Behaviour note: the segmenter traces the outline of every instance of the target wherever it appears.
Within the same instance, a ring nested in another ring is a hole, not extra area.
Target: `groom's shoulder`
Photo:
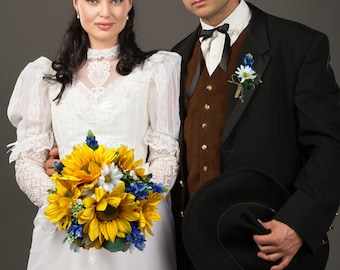
[[[186,48],[188,48],[188,46],[193,46],[195,43],[197,39],[198,27],[196,29],[184,38],[177,43],[177,44],[173,46],[172,51],[179,53],[180,53]]]
[[[257,18],[251,20],[251,23],[258,22],[258,18],[264,18],[265,23],[266,27],[270,33],[276,32],[280,35],[286,35],[284,34],[290,35],[292,34],[304,36],[321,34],[320,32],[303,23],[297,21],[272,14],[262,10],[254,5],[248,3],[251,9],[254,18]]]

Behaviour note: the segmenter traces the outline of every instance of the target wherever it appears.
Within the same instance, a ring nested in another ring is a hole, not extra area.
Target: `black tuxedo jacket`
[[[295,229],[303,239],[306,246],[313,252],[319,249],[334,218],[339,205],[340,193],[340,107],[339,88],[336,83],[333,72],[329,65],[329,45],[327,37],[323,34],[298,23],[278,18],[263,12],[249,3],[252,13],[252,17],[239,61],[241,65],[244,54],[251,53],[254,57],[254,68],[261,76],[262,82],[256,89],[245,92],[244,103],[232,97],[226,117],[220,150],[222,171],[240,167],[254,167],[270,174],[288,188],[292,195],[275,217]],[[174,215],[180,230],[181,211],[184,211],[188,199],[185,184],[186,175],[185,148],[182,131],[180,136],[181,150],[180,177],[172,190]],[[186,73],[186,67],[198,37],[200,26],[172,49],[182,55],[182,73]],[[181,120],[185,120],[185,111],[183,107],[183,100],[181,96]]]

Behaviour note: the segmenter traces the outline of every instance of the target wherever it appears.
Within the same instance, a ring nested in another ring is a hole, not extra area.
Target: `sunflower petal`
[[[115,220],[112,221],[106,224],[106,228],[109,238],[110,241],[113,242],[114,242],[118,232],[118,229],[117,224]]]
[[[98,238],[99,234],[99,227],[98,220],[96,219],[92,219],[91,223],[90,221],[88,236],[89,235],[90,240],[93,241],[97,238]]]

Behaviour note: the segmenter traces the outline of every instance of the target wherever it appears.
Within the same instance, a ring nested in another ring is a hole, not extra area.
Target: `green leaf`
[[[107,241],[103,243],[103,247],[111,252],[116,252],[124,250],[126,246],[126,239],[116,237],[115,242]]]
[[[54,189],[48,189],[48,194],[55,194],[58,192]]]
[[[94,138],[94,132],[93,134],[92,130],[88,130],[87,136],[93,138]]]
[[[151,174],[152,173],[148,174],[145,180],[146,183],[149,183],[153,175]]]

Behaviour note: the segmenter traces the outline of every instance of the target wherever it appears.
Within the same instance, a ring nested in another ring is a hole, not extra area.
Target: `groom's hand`
[[[45,161],[44,167],[47,175],[51,176],[54,172],[55,173],[53,166],[53,163],[56,162],[60,162],[59,158],[59,154],[58,149],[59,148],[56,147],[52,148],[49,154],[49,158]]]
[[[278,264],[271,267],[271,270],[281,270],[287,267],[292,260],[295,255],[302,246],[303,242],[300,236],[291,228],[287,225],[275,219],[268,222],[259,221],[262,226],[267,229],[271,231],[271,233],[266,235],[254,235],[253,238],[257,245],[260,250],[257,255],[262,259],[273,262],[282,259]]]

